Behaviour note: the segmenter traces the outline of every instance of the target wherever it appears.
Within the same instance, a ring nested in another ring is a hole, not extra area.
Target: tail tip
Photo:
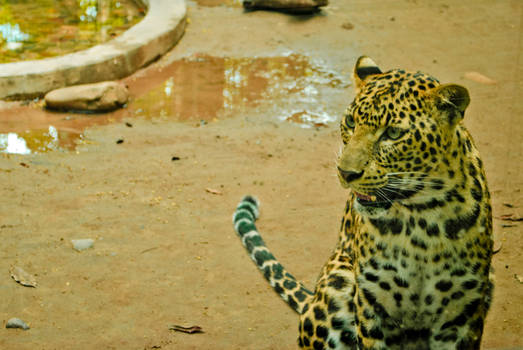
[[[233,223],[242,218],[246,215],[250,216],[250,220],[255,221],[259,216],[259,202],[256,197],[249,195],[245,195],[239,203],[233,216]],[[246,209],[249,214],[244,213]]]
[[[242,198],[241,203],[246,202],[248,202],[256,206],[256,208],[258,208],[260,203],[259,204],[259,200],[255,197],[251,195],[247,195]]]

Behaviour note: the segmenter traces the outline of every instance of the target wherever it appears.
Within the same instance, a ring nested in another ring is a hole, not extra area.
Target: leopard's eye
[[[345,123],[347,126],[348,127],[352,129],[355,127],[355,122],[353,116],[349,114],[345,115]]]
[[[387,128],[383,135],[386,139],[392,140],[396,140],[400,138],[404,133],[405,131],[399,128],[395,127],[390,127],[388,128]]]

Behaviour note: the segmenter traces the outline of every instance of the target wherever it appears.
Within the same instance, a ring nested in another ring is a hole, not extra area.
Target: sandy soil
[[[0,328],[0,349],[295,349],[298,317],[277,297],[257,271],[232,230],[231,215],[238,199],[250,192],[262,201],[262,215],[258,225],[271,249],[293,274],[311,286],[335,242],[346,193],[339,186],[332,167],[340,141],[336,121],[320,128],[303,128],[296,124],[280,122],[268,112],[286,101],[283,95],[198,127],[197,120],[182,123],[163,118],[116,119],[112,124],[89,128],[76,152],[52,152],[26,156],[0,155],[0,236],[0,318],[3,326],[10,317],[20,317],[32,326],[29,331]],[[398,67],[429,72],[444,82],[460,83],[469,89],[472,100],[465,122],[474,136],[483,157],[493,197],[495,242],[502,249],[494,258],[497,280],[494,302],[485,327],[483,349],[522,349],[522,316],[523,285],[517,279],[523,277],[521,223],[502,220],[502,215],[522,216],[523,159],[522,46],[522,1],[514,0],[417,1],[413,0],[348,1],[331,0],[331,5],[318,15],[298,17],[272,12],[244,12],[236,6],[201,7],[189,2],[190,23],[183,40],[151,69],[194,54],[236,57],[275,56],[295,52],[320,60],[335,71],[348,75],[356,58],[363,53],[373,57],[384,68]],[[353,95],[351,89],[326,89],[320,98],[340,113]],[[21,287],[10,278],[8,269],[15,264],[36,275],[38,288]],[[170,324],[202,326],[204,334],[176,334],[167,328]],[[95,238],[94,248],[80,253],[72,250],[71,239]],[[471,70],[492,78],[497,84],[484,84],[464,77]],[[209,193],[206,189],[218,190],[221,194]]]

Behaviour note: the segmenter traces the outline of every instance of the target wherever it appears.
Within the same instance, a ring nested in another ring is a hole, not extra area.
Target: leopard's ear
[[[451,124],[456,124],[464,118],[464,113],[470,102],[469,94],[466,88],[462,86],[454,84],[443,84],[430,91],[430,93],[433,97],[436,108],[444,115],[446,120]]]
[[[358,59],[355,65],[353,74],[353,78],[357,88],[359,89],[364,83],[364,80],[369,76],[377,74],[381,74],[382,72],[375,62],[367,56],[362,56],[358,58]]]

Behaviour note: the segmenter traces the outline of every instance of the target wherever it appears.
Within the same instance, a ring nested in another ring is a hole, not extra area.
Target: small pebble
[[[76,240],[71,240],[74,249],[78,251],[82,251],[87,249],[93,247],[94,243],[94,240],[92,239],[80,239]]]
[[[26,330],[30,329],[30,327],[22,320],[18,318],[12,318],[7,321],[6,328],[18,328]]]

